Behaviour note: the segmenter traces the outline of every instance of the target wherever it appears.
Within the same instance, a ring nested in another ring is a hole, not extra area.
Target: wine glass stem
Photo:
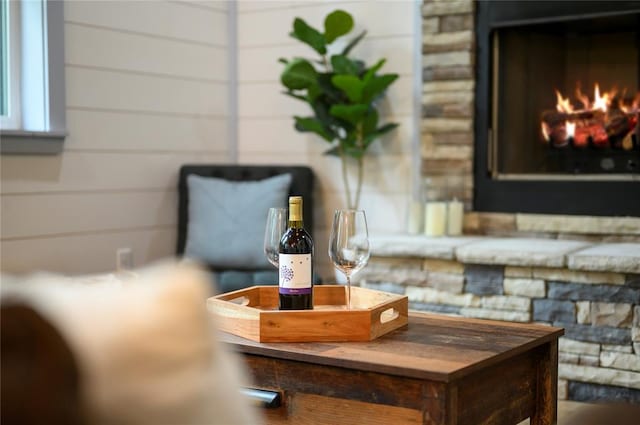
[[[351,284],[350,277],[347,273],[346,277],[347,279],[347,309],[350,310],[351,308]]]

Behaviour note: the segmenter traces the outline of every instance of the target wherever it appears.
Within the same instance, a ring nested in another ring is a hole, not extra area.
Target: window
[[[1,85],[0,100],[0,138],[1,153],[41,154],[52,154],[61,152],[66,130],[65,114],[64,53],[64,31],[63,2],[47,0],[0,0],[1,37],[0,72]]]

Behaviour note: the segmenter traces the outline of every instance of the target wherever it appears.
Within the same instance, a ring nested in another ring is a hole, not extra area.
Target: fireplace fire
[[[609,148],[628,151],[640,149],[640,92],[629,98],[627,89],[618,92],[615,88],[601,94],[599,84],[595,83],[593,101],[577,87],[576,96],[577,102],[572,103],[571,99],[563,96],[559,90],[555,90],[557,102],[555,110],[547,110],[542,113],[541,126],[541,139],[553,148],[565,148],[570,147],[583,149],[588,147],[605,149]]]

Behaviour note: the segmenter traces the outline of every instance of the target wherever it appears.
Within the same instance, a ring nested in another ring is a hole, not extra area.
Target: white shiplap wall
[[[330,275],[331,269],[326,252],[333,209],[346,206],[339,159],[321,155],[328,146],[316,136],[295,132],[292,116],[311,114],[307,105],[283,95],[278,78],[283,66],[276,61],[281,57],[290,58],[297,55],[316,59],[316,53],[288,36],[295,17],[300,17],[316,28],[323,28],[324,17],[334,9],[340,8],[353,14],[356,24],[355,35],[365,28],[369,34],[351,54],[366,61],[369,65],[381,58],[388,58],[383,71],[399,73],[400,77],[389,90],[383,109],[385,121],[397,121],[402,125],[394,134],[376,142],[366,162],[365,180],[360,207],[366,211],[371,234],[404,231],[406,224],[406,209],[411,196],[414,167],[413,152],[417,133],[415,129],[416,100],[420,95],[415,89],[416,49],[416,13],[420,13],[419,4],[411,0],[325,1],[291,1],[238,1],[238,147],[240,163],[307,164],[313,168],[318,181],[315,197],[315,236],[316,258],[323,275]]]
[[[123,247],[132,247],[137,265],[172,255],[175,249],[177,204],[176,187],[179,166],[189,162],[226,162],[232,155],[233,143],[230,139],[229,82],[229,43],[229,4],[219,1],[65,1],[65,57],[68,136],[63,154],[58,156],[1,156],[2,191],[1,196],[1,268],[5,273],[44,270],[73,274],[107,272],[114,269],[116,249]]]

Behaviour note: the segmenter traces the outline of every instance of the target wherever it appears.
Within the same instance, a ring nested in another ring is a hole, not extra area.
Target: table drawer
[[[415,424],[422,424],[424,403],[422,396],[428,392],[429,383],[414,379],[356,370],[253,355],[245,355],[246,360],[253,377],[253,383],[256,388],[282,393],[281,406],[277,408],[266,408],[262,410],[269,424]]]
[[[423,424],[422,415],[420,411],[406,408],[363,402],[332,397],[301,393],[285,393],[282,406],[276,409],[262,409],[267,424],[317,425],[354,424],[382,425],[399,424]]]

